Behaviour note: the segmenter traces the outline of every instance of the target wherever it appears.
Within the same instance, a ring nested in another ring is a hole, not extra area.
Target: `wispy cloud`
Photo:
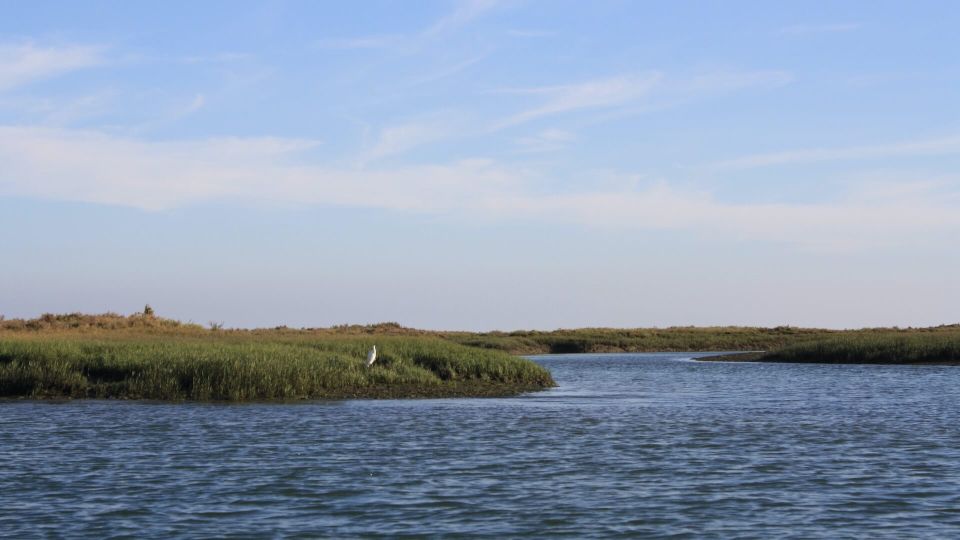
[[[221,52],[204,55],[190,55],[176,58],[175,61],[187,64],[206,64],[229,63],[247,60],[254,58],[252,54],[232,52]]]
[[[323,39],[317,42],[317,46],[323,49],[341,50],[360,49],[392,49],[409,53],[419,52],[430,43],[437,39],[451,34],[491,11],[502,4],[502,0],[462,0],[454,10],[438,19],[420,32],[403,35],[402,34],[376,35]]]
[[[442,35],[456,30],[478,18],[488,13],[502,3],[502,0],[462,0],[458,7],[452,12],[438,20],[426,30],[423,32],[422,36],[427,38]]]
[[[500,129],[520,124],[544,117],[586,109],[600,109],[628,104],[648,95],[662,79],[662,75],[658,73],[650,73],[645,75],[623,76],[594,80],[568,85],[509,90],[504,92],[542,96],[542,102],[538,105],[509,117],[496,124],[494,129]]]
[[[603,121],[675,106],[697,100],[748,89],[775,88],[792,82],[793,76],[788,71],[713,71],[685,77],[670,77],[658,70],[642,74],[629,74],[564,85],[500,90],[497,93],[540,96],[541,104],[496,122],[493,131],[553,115],[584,110],[597,110],[593,121]]]
[[[712,164],[711,168],[719,170],[728,169],[747,169],[792,164],[847,160],[860,160],[880,158],[960,154],[960,135],[939,138],[900,142],[888,144],[855,146],[839,148],[819,148],[799,149],[768,153],[756,154],[723,161]]]
[[[532,135],[515,139],[520,152],[527,153],[534,153],[551,152],[561,150],[577,138],[572,132],[558,129],[546,129]]]
[[[187,107],[184,108],[183,113],[185,115],[189,115],[199,111],[206,106],[206,97],[202,94],[196,94]]]
[[[432,72],[417,77],[405,85],[407,87],[412,87],[434,82],[453,76],[464,71],[485,59],[488,55],[484,54],[465,59],[449,65],[443,66]]]
[[[509,29],[506,34],[514,37],[525,38],[542,38],[555,36],[557,34],[551,31],[531,29]]]
[[[677,94],[684,98],[706,95],[714,95],[751,88],[776,88],[792,82],[794,78],[792,73],[781,70],[761,70],[759,71],[717,71],[702,73],[686,79],[674,80],[669,82],[670,88],[666,90],[671,94]]]
[[[854,31],[862,27],[862,23],[856,22],[846,22],[842,23],[804,24],[792,25],[780,28],[777,32],[782,35],[790,35],[795,36],[815,34],[849,32]]]
[[[377,35],[375,36],[364,36],[349,38],[333,38],[320,40],[317,44],[320,48],[338,50],[365,49],[374,49],[387,48],[395,45],[403,39],[400,35]]]
[[[42,196],[62,199],[123,205],[149,209],[168,208],[193,201],[242,193],[253,185],[267,181],[267,177],[258,178],[260,174],[285,170],[292,156],[316,145],[316,141],[275,138],[227,138],[169,142],[151,142],[92,131],[27,127],[0,127],[0,160],[8,165],[0,174],[0,185],[9,193]]]
[[[53,77],[77,70],[94,66],[103,63],[103,48],[89,45],[51,46],[39,46],[32,43],[23,43],[19,44],[0,44],[0,91],[7,90],[43,79]]]
[[[404,153],[423,145],[453,136],[458,133],[463,122],[458,115],[448,112],[441,112],[405,122],[383,127],[379,132],[376,140],[372,147],[363,154],[361,162],[365,163]]]
[[[100,117],[114,108],[118,93],[115,89],[105,88],[93,92],[67,97],[53,97],[30,93],[0,95],[0,111],[15,111],[26,116],[31,117],[36,124],[47,126],[63,126]]]
[[[715,235],[728,240],[757,241],[796,245],[813,251],[834,251],[867,250],[885,246],[915,243],[918,234],[960,234],[960,209],[957,204],[960,187],[955,182],[951,193],[931,192],[921,187],[905,185],[900,190],[911,190],[912,198],[887,197],[874,192],[856,193],[837,201],[812,203],[730,203],[717,200],[711,193],[674,189],[664,182],[638,189],[539,196],[504,197],[495,201],[503,207],[495,208],[507,215],[521,215],[529,219],[554,220],[561,219],[592,227],[650,230],[683,230],[706,236]]]
[[[960,182],[955,178],[932,183],[919,178],[883,185],[883,189],[865,189],[832,201],[793,204],[757,202],[732,203],[721,201],[710,192],[676,188],[665,182],[638,184],[632,181],[579,192],[543,193],[545,173],[520,166],[499,164],[488,160],[466,160],[447,164],[367,169],[333,168],[305,161],[301,154],[318,143],[307,140],[267,138],[153,142],[86,131],[13,127],[0,128],[0,190],[2,194],[73,200],[159,210],[210,200],[237,199],[266,203],[328,205],[453,214],[459,219],[517,219],[572,223],[584,226],[642,230],[680,230],[702,235],[721,235],[728,238],[796,244],[811,249],[867,249],[882,245],[914,241],[921,234],[960,235]]]
[[[445,212],[474,207],[483,199],[512,192],[512,184],[522,180],[522,172],[508,171],[484,160],[468,160],[445,165],[429,165],[370,170],[335,168],[306,164],[299,159],[302,152],[316,145],[316,141],[277,138],[221,139],[169,142],[153,142],[86,131],[8,127],[0,129],[0,160],[6,165],[0,172],[0,193],[136,207],[147,210],[162,210],[205,201],[229,199],[268,203],[329,205],[429,212]]]

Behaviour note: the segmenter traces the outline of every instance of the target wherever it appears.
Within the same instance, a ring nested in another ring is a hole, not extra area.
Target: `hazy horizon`
[[[960,5],[952,2],[853,2],[819,5],[754,2],[642,4],[616,1],[448,0],[411,3],[215,2],[152,5],[117,2],[9,4],[0,23],[0,315],[27,319],[45,312],[139,312],[147,302],[163,317],[235,327],[320,327],[393,321],[416,329],[501,330],[589,327],[790,326],[836,328],[931,326],[960,322],[960,133],[958,28]]]

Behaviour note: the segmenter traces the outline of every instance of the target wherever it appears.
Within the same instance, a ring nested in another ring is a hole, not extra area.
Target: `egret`
[[[369,367],[375,362],[377,354],[376,346],[374,344],[368,353],[367,358],[366,366]]]

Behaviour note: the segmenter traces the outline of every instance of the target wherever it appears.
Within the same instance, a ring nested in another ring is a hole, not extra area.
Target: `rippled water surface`
[[[0,537],[328,537],[421,535],[755,537],[958,537],[960,526],[960,368],[703,363],[686,360],[690,354],[625,354],[536,357],[552,371],[560,388],[512,399],[329,402],[325,403],[229,405],[80,401],[61,403],[0,401]]]

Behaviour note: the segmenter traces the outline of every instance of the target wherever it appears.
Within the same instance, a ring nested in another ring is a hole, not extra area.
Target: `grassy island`
[[[836,336],[830,339],[792,345],[763,355],[759,360],[775,362],[871,364],[960,364],[960,331],[932,332],[919,332],[911,333],[891,333]]]
[[[923,328],[871,328],[852,330],[835,330],[781,326],[772,328],[748,327],[682,327],[625,329],[593,328],[546,331],[529,331],[444,334],[446,339],[474,347],[508,351],[517,354],[556,353],[707,351],[745,351],[734,354],[701,358],[706,361],[753,361],[776,362],[938,364],[960,363],[960,324]]]
[[[0,396],[36,398],[107,398],[169,400],[213,400],[236,401],[315,399],[501,396],[547,388],[555,385],[548,371],[531,361],[499,351],[471,348],[428,335],[414,336],[273,330],[267,331],[211,329],[147,315],[122,316],[50,315],[28,321],[17,320],[0,322]],[[366,353],[374,343],[378,348],[378,359],[371,368],[365,366]]]
[[[795,343],[767,352],[753,352],[707,357],[700,359],[707,361],[730,361],[846,364],[960,364],[960,327],[955,326],[900,330],[888,329],[876,330],[848,331],[822,339]]]

